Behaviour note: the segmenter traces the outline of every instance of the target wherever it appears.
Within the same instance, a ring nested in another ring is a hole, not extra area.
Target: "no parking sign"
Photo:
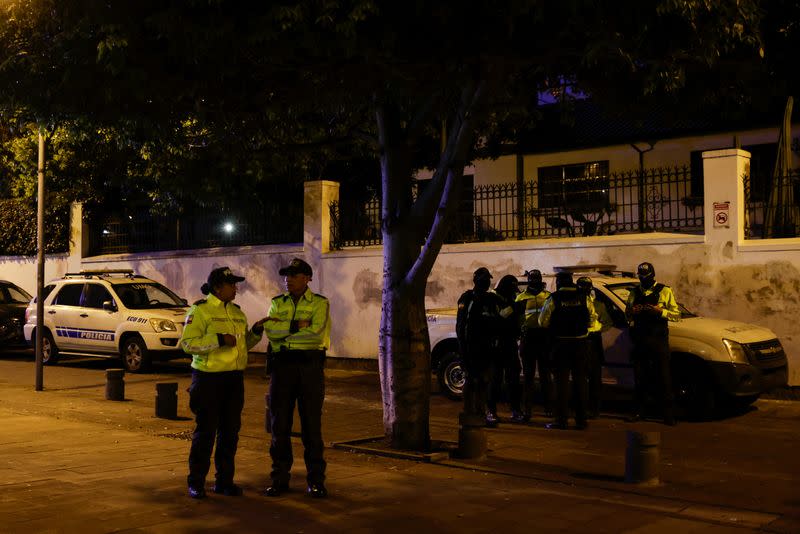
[[[729,228],[730,226],[729,222],[730,202],[726,201],[727,202],[713,202],[713,224],[714,228]]]

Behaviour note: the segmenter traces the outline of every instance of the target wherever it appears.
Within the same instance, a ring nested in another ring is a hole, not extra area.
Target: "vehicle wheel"
[[[738,412],[746,410],[751,405],[759,398],[759,395],[750,395],[746,396],[732,396],[728,398],[726,403],[733,411]]]
[[[45,329],[42,334],[42,362],[46,365],[53,365],[57,363],[59,358],[59,352],[51,333]],[[34,341],[35,339],[35,331],[34,333]]]
[[[447,352],[442,357],[439,363],[439,367],[437,372],[440,389],[445,396],[453,400],[460,400],[463,396],[463,390],[466,378],[465,373],[460,356],[457,352]]]
[[[672,378],[676,404],[682,411],[687,418],[702,421],[711,419],[715,414],[717,406],[717,396],[713,381],[703,365],[698,363],[689,362],[681,364],[674,368]]]
[[[124,339],[120,350],[123,363],[125,369],[130,372],[142,372],[149,369],[151,362],[149,354],[144,342],[139,336],[131,336]]]

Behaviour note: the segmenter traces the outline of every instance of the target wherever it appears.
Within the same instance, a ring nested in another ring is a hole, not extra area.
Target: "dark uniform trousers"
[[[466,374],[463,393],[464,401],[464,413],[475,415],[485,416],[487,407],[489,383],[491,379],[492,361],[497,348],[489,343],[482,343],[477,346],[467,348],[464,362]]]
[[[545,411],[551,411],[553,404],[552,371],[549,332],[544,328],[532,328],[524,332],[520,348],[524,378],[523,384],[524,412],[527,416],[532,414],[534,377],[538,364],[539,380],[543,397],[543,404]]]
[[[649,329],[633,329],[632,336],[634,347],[632,358],[635,381],[635,408],[639,414],[643,414],[648,393],[654,393],[658,395],[662,405],[662,416],[671,419],[674,415],[674,402],[671,379],[669,339],[666,327],[656,328]]]
[[[602,334],[599,332],[590,332],[589,336],[588,375],[588,409],[590,413],[597,414],[600,409],[602,389],[602,367],[604,363],[604,351],[602,339]]]
[[[291,437],[294,410],[296,403],[301,422],[301,431],[308,484],[322,484],[325,479],[326,462],[323,457],[324,445],[321,429],[322,408],[325,394],[324,375],[325,352],[321,350],[287,350],[271,354],[269,395],[268,402],[271,430],[272,434],[270,449],[272,468],[271,476],[273,483],[279,485],[288,484],[293,460]]]
[[[588,338],[554,338],[553,343],[553,357],[555,368],[557,400],[555,414],[556,422],[566,424],[569,412],[569,385],[570,373],[572,377],[572,392],[576,424],[586,423],[587,389]]]
[[[216,471],[216,484],[224,486],[232,484],[235,470],[234,460],[238,443],[238,435],[241,425],[241,414],[244,403],[243,371],[207,372],[193,370],[190,390],[190,407],[196,418],[196,428],[193,434],[189,460],[188,485],[192,487],[202,487],[210,467],[210,459],[216,437],[215,467]]]
[[[488,392],[487,407],[493,414],[497,415],[497,404],[501,396],[502,385],[505,380],[509,399],[509,403],[512,411],[519,412],[521,408],[520,366],[517,343],[516,339],[501,339],[496,352],[496,358],[491,370],[491,379]]]

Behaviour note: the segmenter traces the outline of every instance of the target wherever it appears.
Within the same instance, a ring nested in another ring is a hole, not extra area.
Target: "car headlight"
[[[177,331],[176,325],[173,321],[164,319],[150,319],[150,323],[154,330],[158,333],[166,331]]]
[[[745,347],[741,344],[737,342],[727,339],[722,339],[723,343],[727,350],[732,362],[736,363],[740,363],[749,364],[749,361]]]

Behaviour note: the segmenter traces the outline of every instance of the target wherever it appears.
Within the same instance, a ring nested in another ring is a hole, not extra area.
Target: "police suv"
[[[44,308],[42,344],[42,357],[45,364],[56,364],[60,356],[73,355],[121,358],[124,366],[129,372],[147,371],[152,361],[185,356],[178,345],[187,311],[187,302],[161,284],[136,274],[131,270],[85,270],[78,273],[68,273],[62,278],[46,285],[44,289]],[[34,345],[36,337],[36,299],[32,299],[26,311],[25,340]]]
[[[751,404],[764,392],[788,385],[788,364],[786,355],[778,338],[771,330],[752,324],[697,316],[680,305],[681,321],[669,323],[672,377],[676,400],[685,413],[701,419],[712,416],[721,403],[743,406]],[[625,309],[629,293],[640,283],[633,274],[616,271],[614,265],[561,267],[556,269],[572,272],[577,276],[589,276],[593,282],[595,301],[604,304],[612,323],[602,334],[604,350],[603,384],[628,389],[634,388],[633,372],[630,356],[632,349]],[[455,331],[456,309],[428,310],[427,318],[432,350],[432,368],[436,370],[441,391],[450,398],[460,398],[464,379]],[[556,290],[551,280],[550,291]]]

